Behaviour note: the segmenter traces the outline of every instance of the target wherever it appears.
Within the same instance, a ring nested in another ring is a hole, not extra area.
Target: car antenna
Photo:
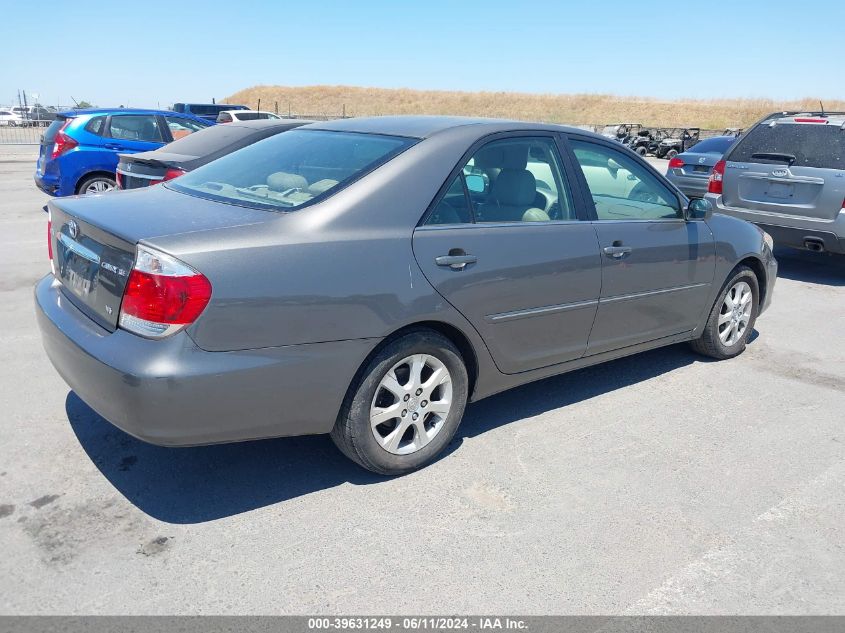
[[[825,112],[823,104],[821,100],[819,100],[821,111],[821,115],[824,116],[825,116]]]
[[[71,99],[74,103],[77,109],[79,109],[79,104],[71,95]]]

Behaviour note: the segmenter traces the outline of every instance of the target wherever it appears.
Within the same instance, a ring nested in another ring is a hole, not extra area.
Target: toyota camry
[[[50,200],[47,233],[52,270],[35,288],[39,326],[49,359],[70,387],[99,414],[126,432],[157,445],[182,446],[328,432],[347,457],[378,474],[402,474],[435,460],[457,431],[467,403],[531,381],[665,345],[690,341],[695,351],[720,360],[741,354],[760,314],[770,303],[777,273],[770,236],[750,223],[714,213],[708,200],[690,201],[643,159],[612,141],[579,129],[532,123],[441,117],[384,117],[315,123],[255,143],[157,187],[102,195]]]

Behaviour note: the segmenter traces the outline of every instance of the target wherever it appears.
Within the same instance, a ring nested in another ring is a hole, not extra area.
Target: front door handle
[[[436,257],[435,261],[438,266],[448,266],[455,270],[462,270],[469,264],[477,262],[477,256],[466,254],[461,255],[448,255]]]
[[[610,246],[604,248],[603,252],[608,256],[615,259],[620,259],[624,257],[632,252],[632,248],[625,246]]]

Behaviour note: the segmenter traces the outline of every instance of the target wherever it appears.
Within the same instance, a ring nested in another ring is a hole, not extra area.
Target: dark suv
[[[752,127],[725,155],[713,168],[706,197],[712,202],[717,212],[741,218],[762,226],[779,244],[821,252],[845,253],[845,113],[813,112],[782,112],[767,116]]]

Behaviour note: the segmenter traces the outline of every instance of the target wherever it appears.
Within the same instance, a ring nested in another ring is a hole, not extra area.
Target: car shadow
[[[798,281],[840,287],[845,285],[845,256],[828,253],[820,253],[783,247],[776,247],[774,252],[778,263],[778,277]]]
[[[387,480],[362,469],[344,457],[333,445],[328,436],[306,436],[187,448],[164,448],[142,442],[111,425],[71,391],[66,398],[66,415],[81,446],[108,481],[129,501],[148,515],[165,522],[179,524],[194,524],[231,516],[343,484],[366,485]],[[546,379],[496,395],[469,406],[457,435],[444,453],[444,457],[457,449],[464,438],[477,436],[492,429],[629,386],[705,359],[692,353],[685,345],[674,345]]]

